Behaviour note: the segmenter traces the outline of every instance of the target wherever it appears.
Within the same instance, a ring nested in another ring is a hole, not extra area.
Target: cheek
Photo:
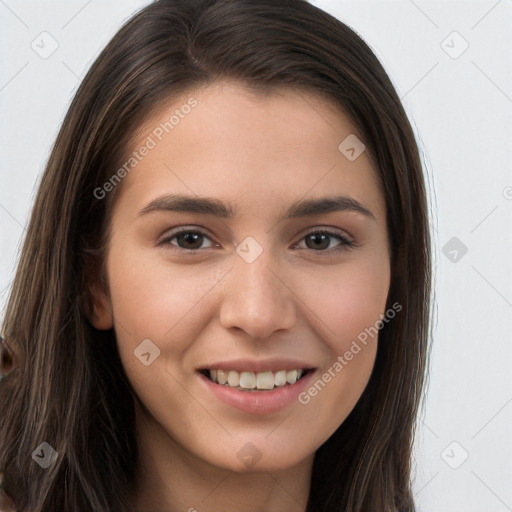
[[[180,335],[186,326],[188,337],[191,325],[198,325],[197,321],[191,323],[189,319],[200,314],[202,307],[201,303],[208,292],[215,284],[218,274],[213,269],[203,268],[193,265],[178,267],[157,259],[148,259],[143,251],[131,254],[127,251],[124,258],[120,258],[113,254],[109,264],[110,290],[115,322],[134,339],[154,339],[156,343],[169,339],[183,339]],[[180,348],[174,342],[173,348]]]
[[[203,328],[207,317],[205,297],[218,279],[219,271],[191,265],[178,267],[165,262],[163,258],[149,259],[146,252],[122,247],[110,253],[108,265],[110,294],[114,317],[114,324],[120,357],[128,378],[138,396],[156,418],[160,416],[164,424],[171,421],[161,407],[161,397],[165,396],[172,410],[191,408],[190,396],[183,392],[183,388],[191,385],[186,374],[176,379],[180,362],[184,361],[188,352],[192,350],[195,341]],[[136,356],[141,354],[140,346],[150,353],[148,367]],[[201,410],[196,410],[196,417],[200,417]]]
[[[123,249],[111,252],[109,259],[109,286],[118,348],[123,367],[137,394],[146,405],[152,404],[154,390],[161,390],[165,395],[177,399],[175,407],[186,407],[187,403],[180,388],[171,376],[177,374],[179,363],[187,360],[187,355],[193,351],[195,341],[200,335],[211,311],[206,311],[208,291],[218,282],[220,272],[211,268],[200,269],[195,265],[177,267],[159,259],[150,259],[144,251]],[[150,340],[150,365],[146,367],[138,356],[148,351],[141,349],[149,344],[145,340]],[[153,353],[159,356],[153,360]],[[191,384],[182,380],[183,385]]]
[[[364,390],[372,372],[377,349],[378,331],[379,321],[385,310],[390,278],[388,262],[384,259],[370,258],[366,260],[361,259],[356,264],[337,269],[324,280],[325,285],[308,292],[308,305],[322,321],[322,336],[328,350],[324,365],[317,373],[316,377],[299,400],[309,411],[309,416],[318,430],[328,433],[334,431],[345,419],[354,407]]]
[[[380,315],[384,314],[390,281],[389,263],[384,259],[373,257],[362,259],[352,265],[341,266],[334,269],[320,281],[322,285],[309,288],[306,296],[308,305],[318,316],[324,324],[325,340],[331,349],[338,354],[350,348],[350,341],[356,338],[360,333],[374,325],[380,319]]]

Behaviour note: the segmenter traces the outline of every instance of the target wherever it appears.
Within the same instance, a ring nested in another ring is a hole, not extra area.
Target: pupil
[[[186,247],[194,249],[200,247],[202,239],[202,235],[193,233],[186,233],[178,236],[181,237],[186,240],[186,245],[188,244],[192,244],[196,243],[196,246],[192,247]]]
[[[314,240],[314,245],[313,249],[325,248],[328,247],[329,243],[329,235],[321,234],[313,234],[308,237],[308,240]]]

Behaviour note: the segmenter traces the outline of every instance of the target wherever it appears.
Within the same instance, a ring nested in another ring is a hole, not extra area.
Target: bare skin
[[[366,387],[376,358],[377,336],[348,360],[344,356],[357,336],[384,315],[390,280],[385,202],[366,151],[352,162],[337,147],[349,134],[357,134],[351,122],[334,104],[312,94],[289,89],[259,95],[234,82],[223,82],[193,91],[167,105],[138,132],[130,152],[140,147],[153,131],[192,96],[197,104],[123,179],[112,217],[112,235],[107,255],[108,292],[97,289],[93,324],[100,329],[114,328],[123,365],[136,394],[137,436],[141,460],[135,497],[137,511],[197,512],[305,512],[315,452],[348,416]],[[198,370],[236,359],[260,362],[289,361],[309,367],[307,390],[330,369],[330,381],[317,392],[306,393],[309,401],[295,399],[271,414],[247,412],[221,401]],[[231,219],[203,213],[171,211],[164,205],[172,194],[213,198],[232,205],[238,211]],[[359,202],[370,214],[349,208],[279,220],[289,207],[298,201],[343,195]],[[160,349],[159,356],[147,366],[133,353],[144,339]],[[260,254],[249,263],[236,248]],[[332,371],[340,355],[345,362],[341,371]],[[187,227],[188,236],[175,236],[178,227]],[[317,232],[327,229],[335,233],[324,237]]]

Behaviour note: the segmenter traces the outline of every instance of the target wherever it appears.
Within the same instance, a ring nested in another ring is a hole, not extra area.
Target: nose
[[[234,266],[229,273],[227,282],[223,288],[223,294],[220,312],[220,321],[223,327],[227,329],[237,328],[244,331],[253,338],[264,339],[272,335],[275,331],[288,330],[296,323],[296,305],[291,287],[276,261],[271,255],[269,251],[264,251],[257,259],[249,263],[237,255],[234,255]]]

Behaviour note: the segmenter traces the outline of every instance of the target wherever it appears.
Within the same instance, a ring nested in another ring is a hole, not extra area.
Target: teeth
[[[275,374],[270,371],[256,373],[247,371],[239,372],[232,370],[227,371],[218,369],[219,370],[209,370],[209,375],[211,380],[219,384],[243,390],[269,390],[289,384],[294,384],[303,374],[303,369],[292,370],[288,371],[284,370],[277,371]]]
[[[228,381],[227,373],[222,370],[210,370],[210,378],[214,381],[218,382],[218,383],[223,385],[227,383]]]
[[[228,385],[231,387],[238,387],[240,379],[240,374],[236,371],[229,371],[228,376]]]
[[[284,370],[280,370],[282,371],[278,371],[275,376],[275,386],[281,386],[285,385],[287,381],[286,376],[287,372]]]
[[[257,386],[255,386],[259,389],[273,389],[275,384],[275,378],[273,373],[269,371],[265,372],[261,372],[257,374],[256,379]]]
[[[286,377],[288,383],[291,384],[295,383],[297,380],[297,370],[292,370],[287,372]]]
[[[256,377],[254,373],[252,372],[242,372],[240,376],[239,383],[240,387],[244,388],[245,389],[255,389],[256,387]]]

